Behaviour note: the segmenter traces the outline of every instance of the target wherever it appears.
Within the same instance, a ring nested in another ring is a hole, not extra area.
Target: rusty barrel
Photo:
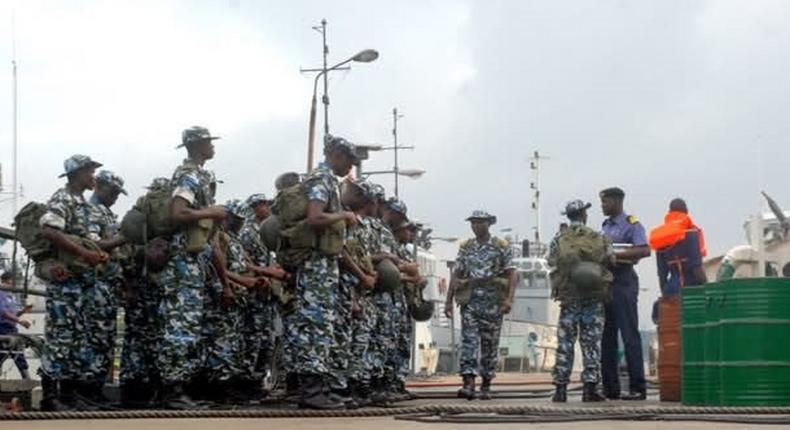
[[[680,317],[680,299],[679,295],[668,297],[662,297],[659,302],[659,312],[658,335],[659,344],[658,365],[658,373],[660,385],[660,401],[681,401],[681,356]]]

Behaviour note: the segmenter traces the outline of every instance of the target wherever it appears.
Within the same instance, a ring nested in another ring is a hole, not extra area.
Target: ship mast
[[[530,160],[530,168],[533,172],[533,180],[530,184],[530,187],[533,191],[533,198],[531,207],[535,214],[535,244],[540,247],[541,241],[541,223],[540,200],[540,161],[549,159],[549,157],[543,156],[536,150]]]

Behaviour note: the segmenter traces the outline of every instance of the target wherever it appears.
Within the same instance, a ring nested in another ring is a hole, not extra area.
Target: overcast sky
[[[340,61],[367,47],[382,53],[375,63],[353,65],[351,71],[331,75],[331,131],[360,143],[391,144],[391,109],[396,106],[404,114],[399,131],[401,143],[417,147],[401,156],[401,168],[424,168],[428,173],[421,180],[401,180],[401,190],[413,216],[432,224],[439,235],[469,236],[464,219],[473,208],[484,208],[499,216],[498,228],[511,227],[527,236],[534,228],[528,158],[535,149],[551,157],[542,167],[543,236],[554,234],[565,201],[578,197],[595,203],[590,222],[600,226],[597,191],[616,184],[627,191],[626,208],[649,228],[660,222],[671,197],[684,196],[697,222],[706,229],[711,254],[721,253],[744,240],[742,222],[763,207],[758,194],[762,188],[790,208],[785,173],[790,154],[790,122],[785,118],[790,106],[790,4],[783,1],[446,1],[119,1],[4,1],[0,5],[0,159],[4,186],[11,185],[11,66],[13,33],[19,67],[20,124],[20,179],[26,199],[45,200],[59,185],[63,159],[74,153],[87,153],[127,179],[130,196],[119,201],[116,212],[123,213],[154,176],[169,176],[185,154],[175,149],[183,128],[199,123],[222,137],[210,166],[224,182],[219,191],[220,200],[273,190],[273,178],[283,170],[304,170],[312,78],[298,69],[320,65],[320,35],[309,28],[325,17],[329,23],[330,63]],[[657,286],[652,259],[641,263],[643,323]],[[392,168],[391,153],[374,154],[365,169],[380,170]],[[2,203],[0,220],[10,220],[10,204]],[[444,259],[455,254],[451,246],[439,249]],[[391,189],[390,177],[380,181]]]

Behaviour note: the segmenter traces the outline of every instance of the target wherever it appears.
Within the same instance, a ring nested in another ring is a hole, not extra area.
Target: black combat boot
[[[406,389],[405,382],[399,378],[396,382],[396,392],[402,396],[402,400],[414,400],[418,398],[418,396],[412,392]]]
[[[597,389],[597,384],[593,382],[587,382],[589,383],[584,383],[582,401],[585,402],[601,402],[607,400]]]
[[[491,400],[492,396],[491,395],[491,385],[492,379],[489,377],[483,377],[482,383],[480,388],[480,392],[479,399],[482,400]]]
[[[113,409],[111,400],[105,396],[103,389],[104,389],[104,382],[84,382],[79,385],[78,393],[84,402],[98,409]]]
[[[313,374],[301,374],[299,377],[299,384],[300,398],[298,403],[300,408],[324,410],[332,410],[343,409],[346,405],[331,398],[327,395],[322,376]]]
[[[300,394],[299,385],[299,376],[294,373],[288,373],[285,378],[285,400],[290,401],[297,402],[299,398]]]
[[[344,404],[346,409],[358,409],[360,406],[353,397],[351,392],[349,388],[344,389],[331,389],[328,397],[332,400]]]
[[[551,402],[559,403],[563,403],[567,402],[567,384],[556,384],[556,390]]]
[[[457,396],[460,398],[466,398],[469,400],[473,400],[475,397],[475,375],[463,375],[463,387],[458,391]]]
[[[162,404],[163,408],[173,410],[196,410],[204,408],[197,403],[185,392],[183,383],[179,382],[164,383]]]
[[[52,412],[61,412],[73,410],[73,392],[69,394],[69,398],[64,397],[64,395],[59,392],[58,381],[48,376],[42,375],[41,381],[42,391],[42,400],[40,405],[41,411]]]
[[[98,404],[89,398],[93,386],[87,382],[67,380],[62,380],[60,383],[60,394],[62,399],[67,398],[71,398],[71,404],[75,411],[97,411],[101,410]]]
[[[370,390],[370,397],[371,405],[376,406],[383,407],[387,407],[392,406],[386,391],[386,385],[383,379],[379,378],[375,378],[371,381]]]
[[[372,402],[371,399],[371,389],[369,383],[361,381],[353,380],[349,382],[349,384],[351,391],[351,395],[356,403],[360,408],[370,406]]]
[[[150,389],[149,385],[139,380],[128,380],[121,383],[120,388],[121,407],[128,409],[150,409],[154,407],[154,399],[155,395],[154,391]]]

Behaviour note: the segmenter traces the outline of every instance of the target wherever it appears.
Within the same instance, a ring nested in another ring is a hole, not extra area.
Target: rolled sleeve
[[[49,227],[54,228],[58,230],[65,230],[66,224],[66,218],[52,211],[48,211],[40,218],[39,225],[42,227]]]
[[[309,201],[318,201],[326,204],[329,202],[331,191],[323,182],[319,181],[311,181],[305,185],[307,197]]]
[[[173,198],[178,197],[187,201],[190,205],[194,205],[197,199],[196,197],[200,189],[200,181],[195,175],[189,174],[184,174],[176,181],[172,195]]]

